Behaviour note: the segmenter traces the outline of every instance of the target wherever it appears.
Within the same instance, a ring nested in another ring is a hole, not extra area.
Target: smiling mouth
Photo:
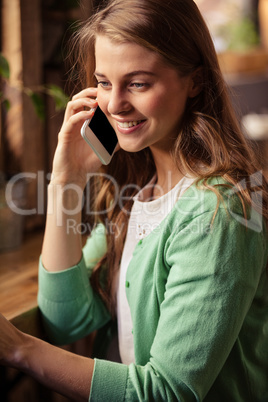
[[[137,121],[121,122],[117,122],[118,126],[122,128],[130,128],[134,126],[136,126],[143,122],[145,120],[137,120]]]

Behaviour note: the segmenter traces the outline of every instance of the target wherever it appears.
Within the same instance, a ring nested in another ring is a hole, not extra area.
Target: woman
[[[268,367],[267,342],[268,308],[266,267],[268,254],[266,225],[267,219],[267,185],[261,174],[253,153],[241,133],[233,113],[208,30],[193,0],[112,0],[80,30],[75,43],[77,58],[85,89],[72,98],[67,107],[54,160],[52,179],[48,189],[48,213],[40,269],[39,304],[47,331],[53,341],[59,344],[71,342],[101,327],[117,315],[121,363],[77,356],[19,332],[3,319],[0,353],[2,363],[25,371],[53,389],[77,400],[116,401],[126,400],[163,401],[264,401],[268,399],[266,375]],[[108,166],[101,169],[100,162],[80,136],[80,129],[85,120],[91,117],[98,103],[116,132],[120,148]],[[80,200],[88,179],[93,175],[96,179],[95,190],[96,225],[82,253],[79,226],[81,222]]]

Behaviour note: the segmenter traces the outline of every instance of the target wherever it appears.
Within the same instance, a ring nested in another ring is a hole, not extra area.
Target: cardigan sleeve
[[[238,380],[237,400],[241,400],[240,389],[247,389],[244,382],[247,378],[246,368],[243,364],[243,352],[240,348],[239,334],[252,303],[267,259],[267,248],[263,234],[251,229],[247,229],[232,217],[226,220],[226,211],[220,207],[211,230],[202,230],[210,226],[213,213],[207,212],[196,217],[174,233],[167,242],[162,261],[164,271],[168,266],[169,272],[165,286],[164,299],[160,306],[159,319],[148,362],[142,365],[134,364],[127,366],[100,360],[96,360],[91,390],[90,401],[98,401],[107,400],[116,402],[125,401],[200,401],[204,399],[229,358],[231,371],[228,378],[228,367],[225,371],[224,387],[231,387],[233,373],[239,376]],[[137,312],[147,308],[141,292],[137,305]],[[238,356],[230,354],[236,343]],[[137,314],[137,321],[141,328],[149,323],[139,323]],[[211,402],[222,396],[218,394]],[[144,332],[144,343],[146,340],[146,332]],[[135,322],[133,322],[135,340]]]
[[[93,268],[105,252],[106,244],[104,229],[100,224],[93,231],[86,243],[81,260],[78,264],[63,271],[53,272],[48,272],[43,266],[41,256],[39,266],[39,280],[38,303],[41,312],[44,325],[50,340],[56,344],[67,344],[83,337],[102,326],[110,320],[110,314],[100,298],[92,289],[89,279]]]

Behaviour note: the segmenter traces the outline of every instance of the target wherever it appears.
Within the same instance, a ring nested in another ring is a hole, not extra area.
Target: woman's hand
[[[88,401],[94,367],[94,360],[77,355],[47,343],[38,338],[33,337],[22,332],[17,329],[0,314],[0,365],[15,368],[29,375],[47,387],[69,398],[79,401]]]
[[[53,164],[52,181],[59,184],[68,184],[72,183],[85,186],[87,174],[96,172],[101,165],[101,162],[89,146],[84,141],[80,133],[84,121],[92,117],[93,113],[90,109],[97,107],[97,102],[95,99],[97,95],[97,88],[87,88],[74,96],[68,104],[66,108],[64,120],[58,138],[58,143],[54,158]]]
[[[45,267],[48,271],[58,271],[66,269],[74,265],[78,264],[81,259],[82,253],[81,233],[78,229],[81,222],[81,214],[83,198],[83,191],[88,180],[88,174],[96,172],[101,165],[101,162],[94,152],[81,136],[81,128],[86,119],[92,118],[93,113],[89,110],[97,106],[96,98],[97,94],[97,88],[87,88],[74,96],[67,106],[63,123],[58,138],[58,143],[54,157],[52,175],[51,181],[48,187],[48,198],[46,227],[42,251],[42,260]]]
[[[18,330],[0,313],[0,365],[4,365],[12,367],[16,367],[17,363],[17,359],[20,357],[18,351],[23,339],[23,334]]]

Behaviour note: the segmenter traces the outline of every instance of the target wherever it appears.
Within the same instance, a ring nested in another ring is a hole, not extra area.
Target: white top
[[[151,193],[155,177],[134,197],[134,202],[129,220],[127,233],[121,260],[117,296],[118,337],[119,343],[119,350],[122,363],[125,364],[135,363],[134,348],[132,330],[132,322],[130,310],[126,295],[125,286],[127,269],[131,259],[134,250],[139,240],[147,236],[156,228],[172,209],[176,202],[187,188],[192,184],[195,179],[188,177],[182,178],[176,186],[167,193],[157,199],[150,201],[146,201],[146,197]]]

